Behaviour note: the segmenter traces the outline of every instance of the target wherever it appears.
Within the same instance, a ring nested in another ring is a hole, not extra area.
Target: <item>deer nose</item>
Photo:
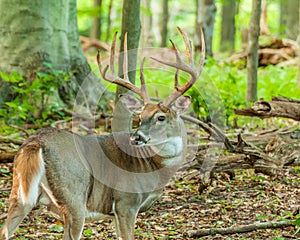
[[[140,145],[145,144],[151,139],[148,137],[140,131],[137,130],[135,133],[134,132],[130,139],[131,143],[135,145]]]

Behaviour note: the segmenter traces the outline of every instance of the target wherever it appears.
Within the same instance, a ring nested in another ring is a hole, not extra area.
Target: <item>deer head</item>
[[[164,136],[169,139],[177,135],[181,127],[179,123],[179,115],[185,112],[189,107],[191,101],[189,97],[183,95],[186,91],[190,89],[199,77],[203,68],[205,57],[205,46],[203,34],[201,35],[202,39],[202,56],[198,70],[195,69],[193,60],[191,43],[185,33],[178,27],[179,32],[183,38],[185,44],[188,63],[184,62],[183,58],[175,44],[171,39],[170,41],[176,56],[176,62],[169,62],[150,57],[152,59],[166,65],[176,68],[174,87],[173,92],[165,99],[157,103],[152,103],[147,92],[144,74],[144,59],[142,60],[140,70],[140,77],[141,87],[139,88],[130,82],[128,76],[127,34],[125,34],[124,43],[124,50],[123,69],[124,77],[122,78],[116,75],[114,67],[115,47],[117,33],[115,33],[112,44],[110,54],[110,63],[104,67],[101,62],[100,54],[98,51],[97,60],[100,72],[103,78],[107,81],[126,88],[137,94],[138,96],[142,98],[142,102],[138,99],[131,95],[125,95],[120,97],[120,100],[125,103],[128,109],[134,113],[138,113],[140,118],[140,125],[131,138],[131,143],[137,145],[145,145],[143,144],[153,145],[166,140],[160,136]],[[178,76],[180,70],[186,72],[190,75],[190,79],[183,85],[179,85]],[[110,73],[107,72],[110,67]]]

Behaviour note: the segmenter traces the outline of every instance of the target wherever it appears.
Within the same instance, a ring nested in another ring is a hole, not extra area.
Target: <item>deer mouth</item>
[[[146,144],[150,141],[150,137],[148,137],[141,132],[137,131],[131,135],[130,140],[131,144],[134,145],[142,145]]]

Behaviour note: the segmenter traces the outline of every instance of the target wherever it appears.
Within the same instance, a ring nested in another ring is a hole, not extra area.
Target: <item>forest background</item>
[[[19,0],[16,8],[9,8],[10,1],[2,0],[0,6],[5,17],[0,19],[0,43],[0,71],[0,151],[1,211],[5,216],[12,176],[12,162],[17,149],[31,133],[43,127],[51,126],[68,129],[81,134],[92,135],[110,132],[112,114],[114,107],[114,95],[110,92],[95,100],[96,89],[86,89],[86,93],[78,96],[77,82],[82,88],[87,82],[103,85],[113,93],[117,88],[102,81],[96,63],[97,49],[106,59],[113,35],[117,30],[122,37],[122,18],[125,3],[139,2],[141,7],[129,6],[140,15],[133,24],[141,23],[141,34],[138,42],[139,54],[148,53],[164,58],[172,56],[171,45],[167,39],[173,39],[183,49],[176,26],[181,27],[192,40],[198,63],[200,53],[199,24],[206,24],[206,49],[207,55],[204,71],[196,86],[187,93],[192,96],[193,102],[189,115],[202,122],[195,125],[207,123],[205,131],[200,130],[189,122],[190,141],[199,147],[188,166],[168,185],[166,194],[149,215],[144,215],[138,220],[136,233],[143,239],[170,236],[177,239],[188,239],[189,231],[194,229],[239,226],[250,222],[292,220],[299,221],[299,136],[299,121],[282,118],[263,119],[236,115],[235,110],[251,106],[262,98],[268,102],[275,96],[284,96],[299,104],[300,92],[299,81],[299,11],[300,5],[298,0],[271,0],[267,1],[223,0],[170,1],[166,0],[117,1],[109,0],[67,0],[56,6],[48,2],[28,8],[28,1]],[[52,23],[52,27],[62,28],[69,36],[57,49],[50,43],[61,43],[59,37],[53,41],[47,41],[47,27],[45,32],[32,31],[25,37],[12,39],[7,32],[13,34],[13,26],[18,34],[28,32],[18,30],[28,19],[23,16],[8,19],[14,23],[10,25],[3,21],[10,13],[16,13],[23,8],[28,9]],[[214,136],[228,141],[234,149],[225,149],[214,169],[218,173],[204,188],[199,179],[202,151],[208,148]],[[162,98],[169,93],[174,81],[174,74],[146,61],[145,76],[151,95],[157,98]],[[36,227],[22,226],[18,234],[34,239],[44,230],[55,238],[60,238],[62,224],[53,220],[45,212],[43,218],[33,221],[26,219],[28,226],[37,222],[41,231],[35,231]],[[299,237],[299,227],[294,227],[294,222],[287,221],[287,229],[255,232],[243,235],[235,234],[232,239],[282,239]],[[250,22],[255,14],[260,15],[258,50],[257,72],[247,66],[249,39],[252,30]],[[85,239],[113,238],[113,227],[107,223],[110,228],[107,233],[98,224],[87,225],[84,232]],[[253,95],[248,95],[249,71],[257,75],[257,86]],[[37,45],[35,40],[42,40],[39,51],[28,58],[29,50]],[[261,13],[253,11],[255,3],[261,5]],[[60,16],[51,22],[51,10]],[[220,132],[213,128],[212,123],[221,126]],[[28,51],[17,51],[22,47],[29,45]],[[73,63],[71,56],[82,53]],[[219,235],[216,239],[228,239]],[[138,55],[138,66],[142,59]],[[233,152],[240,146],[239,152]],[[150,223],[143,223],[151,218]],[[170,207],[171,213],[166,212]],[[68,10],[68,14],[61,13]]]

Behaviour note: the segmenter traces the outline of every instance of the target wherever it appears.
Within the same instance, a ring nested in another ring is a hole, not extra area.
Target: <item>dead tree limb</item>
[[[15,152],[0,152],[0,163],[9,163],[13,162],[14,158],[15,155],[17,151],[13,151]]]
[[[268,175],[276,175],[283,166],[291,165],[296,166],[300,165],[300,146],[298,137],[298,131],[292,131],[288,129],[289,139],[297,138],[292,144],[285,141],[288,138],[284,139],[277,135],[273,135],[269,142],[264,144],[264,149],[262,149],[253,144],[243,139],[241,135],[237,135],[237,141],[230,139],[217,127],[212,124],[207,124],[190,116],[182,116],[183,119],[192,123],[196,124],[203,129],[209,134],[209,140],[213,140],[208,145],[207,143],[204,147],[198,146],[197,154],[187,155],[188,162],[183,165],[178,171],[183,171],[189,169],[194,169],[198,170],[197,176],[199,179],[199,192],[201,192],[209,186],[214,173],[217,172],[225,172],[230,174],[230,176],[234,176],[233,170],[242,169],[254,169],[256,173],[262,173]],[[214,151],[219,151],[219,153],[214,155]],[[222,145],[226,147],[222,150]]]
[[[261,118],[280,117],[288,118],[293,119],[297,121],[300,121],[300,101],[293,99],[289,99],[281,97],[273,97],[271,101],[260,100],[254,103],[253,106],[250,106],[243,109],[235,109],[234,112],[235,114],[247,116],[256,116]]]
[[[89,38],[84,36],[80,36],[80,40],[82,45],[83,50],[85,51],[89,48],[94,47],[98,49],[104,49],[102,50],[108,51],[110,50],[110,46],[107,43],[99,41],[98,39]]]
[[[15,139],[13,138],[0,136],[0,143],[12,143],[18,145],[22,145],[24,141]]]
[[[287,220],[285,221],[274,221],[258,223],[251,224],[247,225],[228,228],[215,228],[199,230],[191,230],[187,232],[187,236],[190,237],[201,237],[210,235],[223,234],[229,234],[242,233],[249,232],[261,229],[280,228],[295,226],[295,221],[293,220]]]

